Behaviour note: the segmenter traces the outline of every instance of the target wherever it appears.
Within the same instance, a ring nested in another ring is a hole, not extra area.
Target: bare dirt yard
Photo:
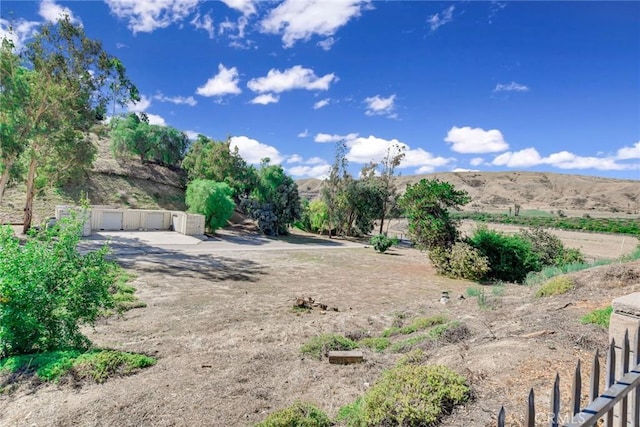
[[[460,298],[473,283],[436,276],[425,255],[408,247],[393,248],[388,254],[377,254],[370,248],[326,243],[323,238],[307,237],[292,245],[271,247],[249,240],[227,250],[210,250],[216,242],[203,242],[193,247],[151,248],[140,242],[141,251],[122,251],[117,260],[137,276],[138,297],[148,305],[102,321],[86,333],[97,346],[150,354],[159,359],[156,365],[131,376],[111,379],[102,385],[69,381],[49,386],[27,381],[13,386],[4,378],[5,392],[0,395],[0,426],[249,426],[264,419],[268,413],[300,400],[313,402],[334,417],[341,406],[354,401],[403,355],[387,350],[381,353],[364,348],[365,363],[342,366],[300,355],[300,347],[315,335],[326,333],[379,336],[384,329],[404,319],[441,314],[466,326],[469,332],[460,341],[423,344],[427,357],[424,363],[444,363],[467,377],[474,391],[474,400],[443,420],[445,426],[493,426],[500,406],[505,405],[509,425],[521,425],[528,389],[535,387],[538,408],[548,408],[549,395],[556,372],[561,372],[563,396],[568,396],[569,378],[578,358],[589,368],[593,351],[607,347],[607,331],[599,327],[579,324],[580,316],[609,304],[613,298],[640,290],[640,262],[607,266],[574,274],[577,287],[565,295],[540,299],[534,297],[535,289],[508,284],[498,289],[486,287],[486,306],[481,308],[476,297]],[[292,307],[298,296],[309,296],[339,311],[295,312]],[[451,302],[445,306],[438,301],[443,290],[450,291]],[[585,401],[589,387],[583,386]]]

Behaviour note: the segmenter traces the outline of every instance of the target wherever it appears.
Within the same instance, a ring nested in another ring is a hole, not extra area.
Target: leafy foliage
[[[93,350],[86,352],[75,349],[70,350],[59,350],[41,353],[15,356],[11,356],[0,360],[0,373],[7,372],[11,373],[28,371],[35,372],[36,376],[45,381],[56,381],[73,370],[78,378],[89,378],[99,383],[105,382],[108,377],[115,375],[129,375],[139,369],[151,366],[156,363],[155,359],[144,355],[112,350]]]
[[[612,306],[609,306],[604,308],[594,310],[581,318],[580,321],[584,324],[595,324],[603,327],[604,328],[609,328],[610,321],[611,315],[613,311]]]
[[[443,365],[419,366],[407,364],[392,369],[384,373],[381,379],[357,402],[340,411],[340,416],[346,421],[348,426],[362,427],[376,425],[418,426],[433,425],[439,421],[442,416],[450,412],[454,407],[467,401],[470,395],[470,388],[466,383],[466,379]]]
[[[262,233],[275,236],[288,234],[288,228],[300,218],[301,208],[297,185],[290,176],[286,175],[282,167],[278,165],[270,165],[266,160],[258,171],[258,185],[252,192],[249,198],[243,200],[241,206],[249,215],[253,219],[257,221],[258,227]]]
[[[151,160],[169,166],[177,166],[183,158],[189,142],[188,137],[182,132],[174,128],[167,126],[152,125],[148,123],[147,116],[143,113],[131,113],[126,116],[112,119],[110,133],[112,144],[112,150],[116,154],[132,153],[138,155],[143,163]]]
[[[494,230],[491,230],[481,227],[476,229],[473,235],[468,242],[489,260],[490,269],[486,276],[487,278],[511,282],[522,283],[530,271],[539,271],[542,267],[539,257],[534,251],[531,242],[518,235],[507,235]]]
[[[105,259],[108,249],[104,248],[84,255],[78,252],[76,247],[81,235],[82,220],[62,221],[61,226],[48,229],[29,239],[22,246],[10,227],[0,227],[0,356],[23,354],[67,348],[87,347],[89,341],[80,333],[79,324],[92,324],[104,309],[114,305],[110,289],[114,280],[111,274],[114,265]]]
[[[382,253],[386,252],[389,248],[397,243],[397,239],[390,238],[383,234],[379,234],[370,238],[369,242],[374,248],[378,252]]]
[[[422,179],[419,183],[407,186],[406,191],[400,201],[400,205],[404,210],[409,223],[407,228],[417,247],[421,249],[450,248],[458,237],[456,222],[449,213],[449,209],[458,209],[470,201],[468,194],[464,191],[455,189],[453,185],[436,179],[430,180]]]
[[[543,266],[549,266],[554,265],[558,266],[578,262],[584,262],[584,257],[579,249],[567,249],[558,237],[538,227],[528,229],[521,229],[519,235],[526,239],[531,243],[533,251],[537,254]]]
[[[454,278],[458,278],[476,281],[483,279],[486,276],[490,269],[488,258],[480,253],[481,252],[465,242],[455,242],[450,250],[439,248],[432,249],[428,254],[438,273]]]
[[[233,191],[225,182],[216,182],[209,180],[198,179],[189,182],[186,192],[186,202],[190,212],[198,213],[205,216],[207,224],[212,231],[226,225],[228,219],[233,215],[235,204],[232,198]]]
[[[191,145],[182,163],[182,167],[186,170],[190,180],[205,179],[217,182],[226,182],[234,191],[234,197],[237,203],[242,197],[247,197],[258,186],[258,178],[255,168],[249,166],[239,154],[238,149],[231,150],[229,141],[215,141],[199,134],[197,138]]]
[[[331,421],[324,411],[312,404],[298,401],[293,404],[293,405],[272,413],[263,421],[257,424],[256,427],[328,427],[332,425]]]

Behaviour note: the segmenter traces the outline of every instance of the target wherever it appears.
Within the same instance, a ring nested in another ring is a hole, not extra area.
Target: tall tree
[[[394,181],[395,171],[405,157],[405,146],[396,144],[387,148],[386,154],[380,164],[381,168],[380,178],[381,188],[383,199],[383,205],[381,211],[379,234],[383,234],[384,221],[389,214],[392,208],[396,205],[398,196],[396,186]]]
[[[408,229],[417,247],[421,249],[431,249],[436,248],[449,249],[457,239],[458,233],[455,220],[449,215],[449,209],[458,209],[469,202],[470,198],[464,190],[456,190],[454,186],[447,182],[440,181],[436,179],[430,180],[423,179],[412,185],[407,185],[406,192],[400,200],[400,205],[404,210],[409,223]]]
[[[74,24],[66,16],[57,22],[43,25],[39,33],[27,45],[20,58],[22,66],[32,73],[33,78],[28,79],[29,96],[13,104],[15,108],[23,108],[26,120],[17,124],[10,131],[20,145],[28,163],[27,186],[23,232],[27,232],[31,226],[33,200],[35,195],[34,183],[39,171],[47,158],[68,156],[70,167],[85,167],[87,161],[92,161],[96,151],[87,146],[91,143],[84,135],[92,125],[103,118],[110,100],[116,97],[116,101],[123,105],[128,101],[140,99],[136,88],[126,76],[124,67],[118,60],[104,51],[100,41],[89,39],[81,26]],[[115,92],[111,87],[117,83],[119,89]]]
[[[215,141],[203,135],[198,135],[197,139],[190,147],[182,163],[182,167],[187,171],[190,179],[206,179],[218,182],[226,182],[234,191],[234,197],[236,201],[248,196],[258,183],[258,177],[254,167],[247,165],[246,161],[240,156],[236,146],[233,151],[230,146],[230,141]]]
[[[353,180],[348,172],[348,160],[346,159],[347,149],[345,140],[341,140],[336,143],[336,151],[334,163],[331,168],[328,178],[324,182],[321,192],[322,198],[327,206],[327,216],[329,228],[328,232],[330,239],[333,232],[342,233],[342,226],[345,221],[345,217],[347,197],[346,190],[348,181]]]

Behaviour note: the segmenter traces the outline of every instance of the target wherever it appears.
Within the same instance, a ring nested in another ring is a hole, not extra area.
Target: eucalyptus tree
[[[105,117],[108,105],[112,99],[124,106],[130,100],[139,100],[138,88],[127,78],[125,68],[119,60],[106,52],[99,41],[88,38],[81,26],[74,23],[66,16],[57,22],[44,24],[37,35],[28,42],[24,50],[18,54],[13,47],[2,52],[11,58],[6,61],[17,67],[26,77],[26,91],[21,90],[23,79],[7,79],[2,81],[2,92],[8,91],[14,98],[6,104],[11,108],[24,110],[20,112],[6,112],[7,116],[21,117],[25,120],[15,121],[6,129],[13,147],[2,156],[9,158],[15,153],[22,153],[28,166],[26,201],[24,211],[24,232],[29,230],[32,220],[32,206],[35,195],[34,183],[44,164],[52,159],[59,159],[61,168],[87,168],[95,157],[96,149],[86,137],[90,127]]]

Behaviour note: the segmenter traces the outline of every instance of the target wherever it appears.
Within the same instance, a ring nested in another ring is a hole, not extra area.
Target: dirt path
[[[0,394],[0,426],[246,426],[262,420],[268,412],[288,405],[297,399],[314,402],[333,416],[341,405],[352,402],[376,381],[382,370],[395,365],[401,354],[365,352],[366,362],[360,365],[338,366],[300,356],[299,347],[311,337],[321,333],[352,334],[366,332],[376,335],[393,323],[394,313],[403,312],[407,318],[442,313],[469,326],[471,336],[463,342],[429,349],[429,363],[445,363],[469,377],[479,399],[456,413],[444,425],[490,426],[500,405],[506,405],[512,417],[522,411],[521,405],[530,386],[541,387],[540,407],[546,407],[544,400],[556,370],[571,371],[576,357],[588,358],[592,349],[606,346],[606,331],[577,323],[578,317],[596,306],[606,305],[613,296],[640,288],[640,284],[622,289],[588,289],[545,301],[532,299],[530,289],[514,285],[505,287],[503,295],[494,295],[488,287],[486,291],[493,310],[482,310],[474,298],[458,299],[471,284],[435,276],[423,253],[403,247],[383,256],[363,247],[337,250],[308,249],[201,253],[185,251],[177,253],[165,249],[121,255],[120,261],[139,276],[135,283],[148,307],[130,311],[122,318],[110,318],[87,332],[96,345],[155,355],[159,359],[157,365],[130,377],[112,379],[102,385],[86,384],[77,389],[70,385],[43,385],[34,389],[26,385],[10,393]],[[295,297],[303,295],[338,308],[338,312],[295,314],[291,309]],[[445,306],[438,301],[442,290],[450,291],[453,303]],[[551,330],[555,333],[530,339],[522,336],[540,330]]]

